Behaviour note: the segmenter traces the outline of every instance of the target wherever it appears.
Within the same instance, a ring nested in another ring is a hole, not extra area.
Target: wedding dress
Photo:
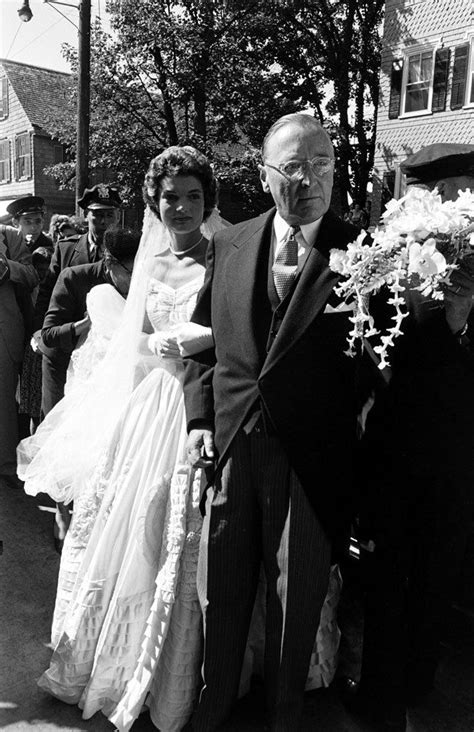
[[[72,523],[65,540],[53,628],[54,651],[49,669],[40,677],[39,686],[68,703],[78,703],[88,719],[100,709],[120,731],[129,729],[147,700],[153,722],[163,732],[181,730],[191,713],[198,689],[202,639],[201,616],[195,582],[201,526],[199,504],[201,489],[200,471],[194,472],[186,462],[185,449],[186,430],[182,387],[183,363],[154,356],[156,366],[132,393],[100,462],[75,500]],[[146,312],[155,331],[166,331],[190,319],[202,280],[202,276],[176,290],[150,277],[146,297]]]

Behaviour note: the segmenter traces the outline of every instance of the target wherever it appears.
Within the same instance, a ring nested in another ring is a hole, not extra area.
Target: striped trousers
[[[247,435],[242,429],[234,440],[222,471],[207,498],[198,575],[198,589],[204,617],[205,647],[203,670],[204,687],[193,720],[193,729],[202,732],[217,730],[230,715],[238,693],[239,681],[261,564],[263,560],[267,584],[264,676],[267,711],[271,732],[296,732],[302,712],[304,689],[312,650],[327,589],[331,557],[330,542],[315,514],[277,438],[267,436],[257,428]],[[315,466],[315,489],[317,489],[317,466]]]

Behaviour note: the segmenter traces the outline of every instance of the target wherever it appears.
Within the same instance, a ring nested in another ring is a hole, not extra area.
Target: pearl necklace
[[[184,255],[195,249],[201,243],[204,238],[204,235],[201,235],[200,239],[194,244],[188,248],[184,250],[178,250],[174,249],[172,245],[169,246],[170,250],[175,256]]]

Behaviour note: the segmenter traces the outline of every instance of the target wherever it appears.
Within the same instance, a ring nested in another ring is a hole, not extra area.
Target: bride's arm
[[[184,357],[192,355],[213,347],[214,341],[211,328],[192,322],[183,323],[175,327],[174,332],[179,350],[180,355]]]

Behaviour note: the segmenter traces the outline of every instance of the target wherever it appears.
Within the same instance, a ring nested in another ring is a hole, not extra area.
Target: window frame
[[[0,154],[0,186],[11,182],[12,177],[11,176],[12,169],[11,162],[11,143],[8,138],[4,138],[0,140],[0,151],[2,145],[5,144],[7,148],[7,156],[3,158]],[[3,178],[1,174],[2,166],[4,164],[6,164],[7,170],[7,177]]]
[[[30,131],[26,131],[21,133],[16,134],[15,139],[15,179],[19,181],[27,180],[32,178],[33,171],[32,158],[32,136]],[[19,142],[21,137],[25,137],[28,141],[28,153],[24,155],[19,156]],[[26,174],[20,175],[20,159],[28,160],[28,171]]]
[[[404,118],[431,115],[433,114],[432,110],[433,90],[434,82],[435,60],[436,51],[440,44],[424,44],[403,49],[402,53],[403,57],[403,73],[401,89],[400,111],[399,118]],[[407,99],[407,91],[408,77],[410,65],[410,59],[415,56],[421,57],[428,52],[431,52],[431,73],[429,82],[427,103],[426,108],[421,110],[409,111],[405,111]]]
[[[5,75],[0,77],[0,95],[1,101],[0,116],[0,120],[4,120],[8,118],[9,114],[9,86],[8,77]]]

